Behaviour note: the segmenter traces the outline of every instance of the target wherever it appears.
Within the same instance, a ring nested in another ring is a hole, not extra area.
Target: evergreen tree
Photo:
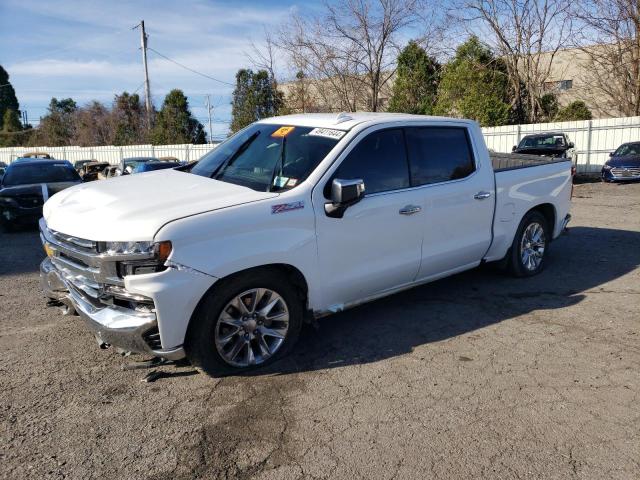
[[[9,80],[9,76],[5,69],[0,65],[0,130],[2,130],[5,113],[8,109],[13,110],[19,117],[19,104],[14,89]]]
[[[554,120],[558,122],[569,121],[592,120],[592,113],[587,106],[584,101],[574,101],[563,108],[559,110]]]
[[[21,131],[23,127],[18,115],[17,111],[11,109],[7,109],[4,113],[2,121],[2,131],[6,133],[13,133]]]
[[[500,60],[495,58],[489,49],[481,43],[477,37],[473,36],[457,48],[455,56],[444,68],[438,91],[438,97],[435,112],[442,115],[474,119],[484,126],[493,126],[506,124],[510,120],[511,111],[508,99],[508,81],[504,66]]]
[[[165,98],[161,109],[156,116],[156,123],[151,135],[151,139],[154,144],[168,144],[205,143],[206,139],[203,125],[194,118],[190,112],[187,98],[182,91],[178,89],[174,89],[169,92]]]
[[[138,94],[130,94],[126,91],[119,95],[115,96],[111,113],[113,125],[113,145],[131,145],[145,143],[147,139],[146,117],[144,107]]]
[[[439,71],[439,66],[435,59],[429,56],[425,50],[415,41],[410,41],[408,45],[404,48],[398,57],[396,78],[393,87],[392,94],[389,103],[388,111],[395,112],[417,114],[432,114],[437,97],[437,91]]]
[[[260,119],[278,115],[284,104],[282,92],[278,91],[275,79],[264,69],[254,73],[251,69],[240,69],[236,75],[236,86],[233,93],[232,104],[232,116],[231,131],[235,132]]]
[[[541,116],[541,121],[546,122],[552,122],[557,114],[559,109],[558,102],[556,95],[552,93],[547,93],[540,98]]]
[[[75,115],[78,109],[75,101],[70,98],[58,100],[54,97],[52,98],[48,108],[48,113],[43,119],[31,138],[30,144],[35,145],[58,146],[64,146],[71,145],[71,141],[74,137],[75,133]]]

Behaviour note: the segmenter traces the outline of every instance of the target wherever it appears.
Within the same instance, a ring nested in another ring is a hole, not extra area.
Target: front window
[[[10,186],[32,184],[43,183],[66,182],[73,182],[81,180],[78,174],[73,168],[66,164],[61,163],[59,164],[39,164],[17,165],[7,169],[6,174],[3,179],[4,186]]]
[[[525,137],[520,143],[519,148],[551,148],[564,147],[566,146],[564,136],[555,134],[551,134],[547,135],[540,135]]]
[[[632,144],[626,144],[622,145],[614,152],[614,156],[623,156],[636,155],[640,155],[640,143],[634,143]]]
[[[309,175],[334,147],[345,132],[340,130],[294,126],[255,123],[239,132],[204,156],[191,169],[191,173],[230,183],[241,185],[259,191],[281,191],[293,188],[306,179]]]

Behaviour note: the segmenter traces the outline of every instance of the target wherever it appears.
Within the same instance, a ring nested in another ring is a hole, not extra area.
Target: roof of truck
[[[359,124],[364,123],[376,124],[394,121],[421,120],[446,121],[463,121],[472,123],[471,120],[454,119],[447,117],[439,117],[398,113],[376,112],[357,112],[347,113],[343,112],[338,114],[332,113],[319,113],[297,114],[273,117],[260,120],[259,123],[280,124],[287,124],[312,127],[329,128],[343,130],[348,130]]]

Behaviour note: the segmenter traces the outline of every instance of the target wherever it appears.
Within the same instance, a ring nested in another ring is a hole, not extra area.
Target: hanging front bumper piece
[[[101,346],[112,346],[125,351],[148,354],[172,360],[182,359],[185,355],[182,345],[190,317],[200,296],[216,280],[212,277],[184,269],[168,268],[162,272],[129,276],[124,278],[118,276],[116,263],[113,258],[100,254],[91,242],[70,237],[49,230],[42,219],[40,225],[41,239],[48,256],[42,262],[40,268],[40,282],[46,296],[56,302],[60,302],[74,308],[95,336]],[[192,295],[176,295],[180,287],[192,286]]]

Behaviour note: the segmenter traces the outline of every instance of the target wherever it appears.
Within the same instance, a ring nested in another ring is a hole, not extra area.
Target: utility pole
[[[206,96],[206,104],[208,115],[209,137],[209,143],[213,143],[212,134],[212,112],[213,108],[211,105],[210,99],[210,95],[208,93]]]
[[[152,108],[150,94],[150,88],[148,71],[147,58],[147,41],[148,37],[145,30],[144,20],[141,20],[139,25],[134,26],[133,29],[140,27],[141,33],[141,43],[142,55],[145,79],[144,81],[145,97],[145,102],[147,121],[147,128],[151,128],[151,112]]]

